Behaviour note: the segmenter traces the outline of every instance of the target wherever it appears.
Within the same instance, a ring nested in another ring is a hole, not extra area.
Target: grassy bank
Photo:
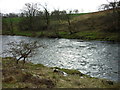
[[[76,70],[61,69],[56,67],[47,67],[41,64],[34,64],[30,62],[28,62],[24,65],[23,65],[21,60],[17,66],[14,59],[13,61],[13,58],[3,58],[2,61],[3,68],[2,71],[3,75],[2,82],[3,88],[120,88],[120,84],[118,83],[117,83],[103,79],[93,78],[89,76],[85,75],[80,72]],[[66,72],[67,74],[67,76],[65,76],[62,74],[58,72],[53,71],[54,68],[56,68],[60,71],[62,72]]]
[[[78,39],[89,40],[93,40],[108,41],[116,41],[120,42],[119,33],[108,33],[107,31],[107,33],[92,31],[86,31],[78,32],[73,34],[69,34],[69,32],[67,32],[61,31],[56,34],[55,32],[51,32],[43,31],[39,32],[41,31],[36,32],[28,31],[15,31],[14,34],[8,33],[3,33],[3,35],[14,35],[21,36],[36,37],[40,37],[55,38],[59,38],[74,39]]]
[[[87,13],[75,14],[71,14],[72,17],[70,21],[71,21],[72,31],[74,33],[70,34],[68,25],[67,21],[60,21],[63,23],[59,23],[59,21],[57,21],[51,20],[49,29],[47,30],[39,30],[35,31],[29,30],[24,31],[17,29],[19,28],[18,25],[21,19],[22,18],[3,18],[3,21],[7,23],[4,24],[3,22],[3,27],[8,25],[9,26],[11,20],[13,25],[12,31],[7,29],[5,30],[3,30],[3,35],[16,35],[25,36],[40,37],[57,38],[62,38],[77,39],[90,40],[94,40],[111,41],[119,41],[120,43],[120,31],[115,32],[108,29],[112,24],[112,21],[106,21],[109,20],[108,15],[109,14],[108,11],[100,11],[102,12]]]

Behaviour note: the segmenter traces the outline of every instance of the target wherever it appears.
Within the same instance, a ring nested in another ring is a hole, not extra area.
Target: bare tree
[[[45,16],[46,24],[46,28],[47,30],[50,24],[50,16],[47,6],[47,4],[44,5],[46,6],[39,4],[43,7]]]
[[[51,14],[53,18],[54,17],[57,21],[60,21],[58,22],[62,24],[62,22],[66,21],[67,22],[66,25],[70,33],[71,35],[72,33],[71,25],[72,27],[71,20],[71,16],[70,15],[72,11],[70,10],[68,14],[66,10],[60,11],[59,12],[59,8],[58,10],[54,10]],[[56,33],[57,36],[57,31],[55,31]],[[57,24],[56,27],[58,27]]]
[[[21,15],[25,17],[21,19],[24,19],[19,23],[20,31],[21,29],[24,30],[35,30],[36,26],[35,28],[36,24],[35,26],[36,19],[34,18],[39,14],[40,10],[40,5],[37,3],[26,3],[24,9],[23,9],[21,14],[23,14]],[[37,19],[37,21],[38,21],[38,20]]]
[[[26,3],[25,6],[24,11],[23,9],[24,14],[28,17],[33,17],[37,15],[40,10],[39,5],[38,3]]]
[[[65,20],[67,22],[66,25],[68,29],[70,34],[73,34],[75,30],[75,27],[71,20],[72,16],[71,18],[72,10],[70,10],[67,12],[66,10],[60,11],[59,12],[59,8],[58,10],[54,10],[52,13],[52,15],[56,17],[56,18],[59,22],[60,23],[64,22]]]
[[[16,60],[17,65],[19,61],[19,60],[23,60],[23,64],[25,64],[26,59],[33,56],[37,53],[36,50],[37,52],[37,48],[42,47],[43,47],[43,45],[39,45],[37,42],[37,41],[32,42],[28,41],[30,42],[21,41],[19,42],[11,42],[7,44],[9,48],[3,52],[3,54],[7,54],[15,58]]]
[[[54,31],[57,37],[61,37],[59,35],[59,30],[58,32],[59,28],[59,26],[60,28],[64,19],[63,20],[63,15],[65,14],[61,13],[63,12],[58,9],[53,9],[55,10],[51,12],[51,19],[57,23],[51,24],[52,27],[51,27]]]
[[[51,12],[51,15],[53,18],[54,19],[58,21],[59,21],[59,23],[63,22],[61,20],[61,11],[59,9],[55,9],[55,10]]]
[[[106,15],[110,16],[108,18],[112,20],[112,24],[110,28],[113,30],[111,31],[119,31],[120,27],[119,29],[120,21],[120,1],[118,0],[111,0],[113,1],[107,0],[108,2],[108,4],[103,4],[102,3],[101,8],[105,10],[109,10],[113,12],[110,12]]]
[[[78,9],[74,9],[75,14],[76,14],[80,11]]]
[[[21,19],[23,19],[20,23],[19,25],[20,29],[25,30],[41,30],[42,29],[43,30],[48,29],[48,28],[50,24],[50,16],[47,6],[47,4],[43,5],[42,5],[39,3],[26,3],[24,9],[21,11],[23,11],[22,14],[24,15],[21,15],[25,17]],[[45,10],[43,11],[39,10],[42,8]]]
[[[69,33],[72,34],[74,33],[74,25],[72,24],[71,17],[72,9],[71,11],[70,9],[68,13],[63,11],[64,17],[65,19],[63,20],[66,20],[68,24],[67,26],[68,26]]]
[[[18,14],[13,13],[9,13],[8,16],[9,17],[18,17]]]

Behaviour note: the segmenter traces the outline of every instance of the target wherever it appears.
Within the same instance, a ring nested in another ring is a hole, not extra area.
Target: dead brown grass
[[[44,66],[41,64],[33,64],[29,62],[25,64],[25,67],[20,61],[19,65],[16,65],[15,61],[11,58],[5,58],[1,61],[3,61],[3,66],[2,73],[3,71],[3,76],[2,80],[3,88],[119,88],[120,86],[120,84],[118,83],[117,83],[103,79],[93,78],[89,76],[83,74],[76,70],[60,69],[59,67],[58,69],[67,73],[69,74],[66,76],[64,76],[61,74],[53,71],[53,68],[51,68]]]

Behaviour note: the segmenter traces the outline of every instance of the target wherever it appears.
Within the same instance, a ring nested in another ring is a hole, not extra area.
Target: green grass
[[[13,23],[17,23],[21,21],[21,18],[17,17],[13,17],[15,18],[3,18],[3,20],[7,21],[5,22],[10,22],[11,19],[13,21]]]
[[[16,35],[25,36],[32,36],[33,34],[29,32],[23,32],[25,31],[21,32],[15,32]]]
[[[99,31],[94,31],[96,30],[91,31],[87,30],[89,31],[83,31],[71,34],[68,33],[70,32],[62,31],[58,32],[57,36],[55,32],[48,32],[46,31],[42,32],[44,31],[39,32],[41,31],[36,32],[28,31],[19,31],[15,30],[14,33],[14,35],[25,36],[40,37],[50,37],[48,38],[55,37],[53,38],[58,37],[70,39],[76,39],[91,40],[96,40],[111,41],[120,41],[119,36],[119,34],[117,33],[107,33],[109,32],[105,33],[104,31],[104,33]],[[11,32],[6,32],[8,35],[8,33],[11,34]]]

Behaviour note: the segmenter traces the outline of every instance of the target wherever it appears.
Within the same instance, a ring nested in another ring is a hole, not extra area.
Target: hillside
[[[36,31],[30,30],[19,30],[18,27],[19,21],[22,19],[18,18],[3,18],[3,30],[3,34],[18,35],[31,36],[40,37],[44,37],[57,38],[55,37],[64,38],[74,38],[78,39],[93,40],[99,40],[116,41],[120,41],[120,31],[117,30],[117,31],[114,30],[115,26],[113,24],[113,18],[111,18],[111,10],[107,10],[105,11],[96,12],[90,13],[76,14],[72,14],[70,19],[71,25],[69,26],[67,21],[63,20],[62,20],[60,24],[59,21],[56,21],[51,19],[50,25],[48,30],[43,30],[41,29]],[[7,21],[9,25],[10,21],[11,19],[13,22],[13,26],[12,31],[7,29],[5,31],[4,27],[8,26],[8,27],[10,26],[5,23]],[[71,33],[70,34],[70,29],[73,32]]]

